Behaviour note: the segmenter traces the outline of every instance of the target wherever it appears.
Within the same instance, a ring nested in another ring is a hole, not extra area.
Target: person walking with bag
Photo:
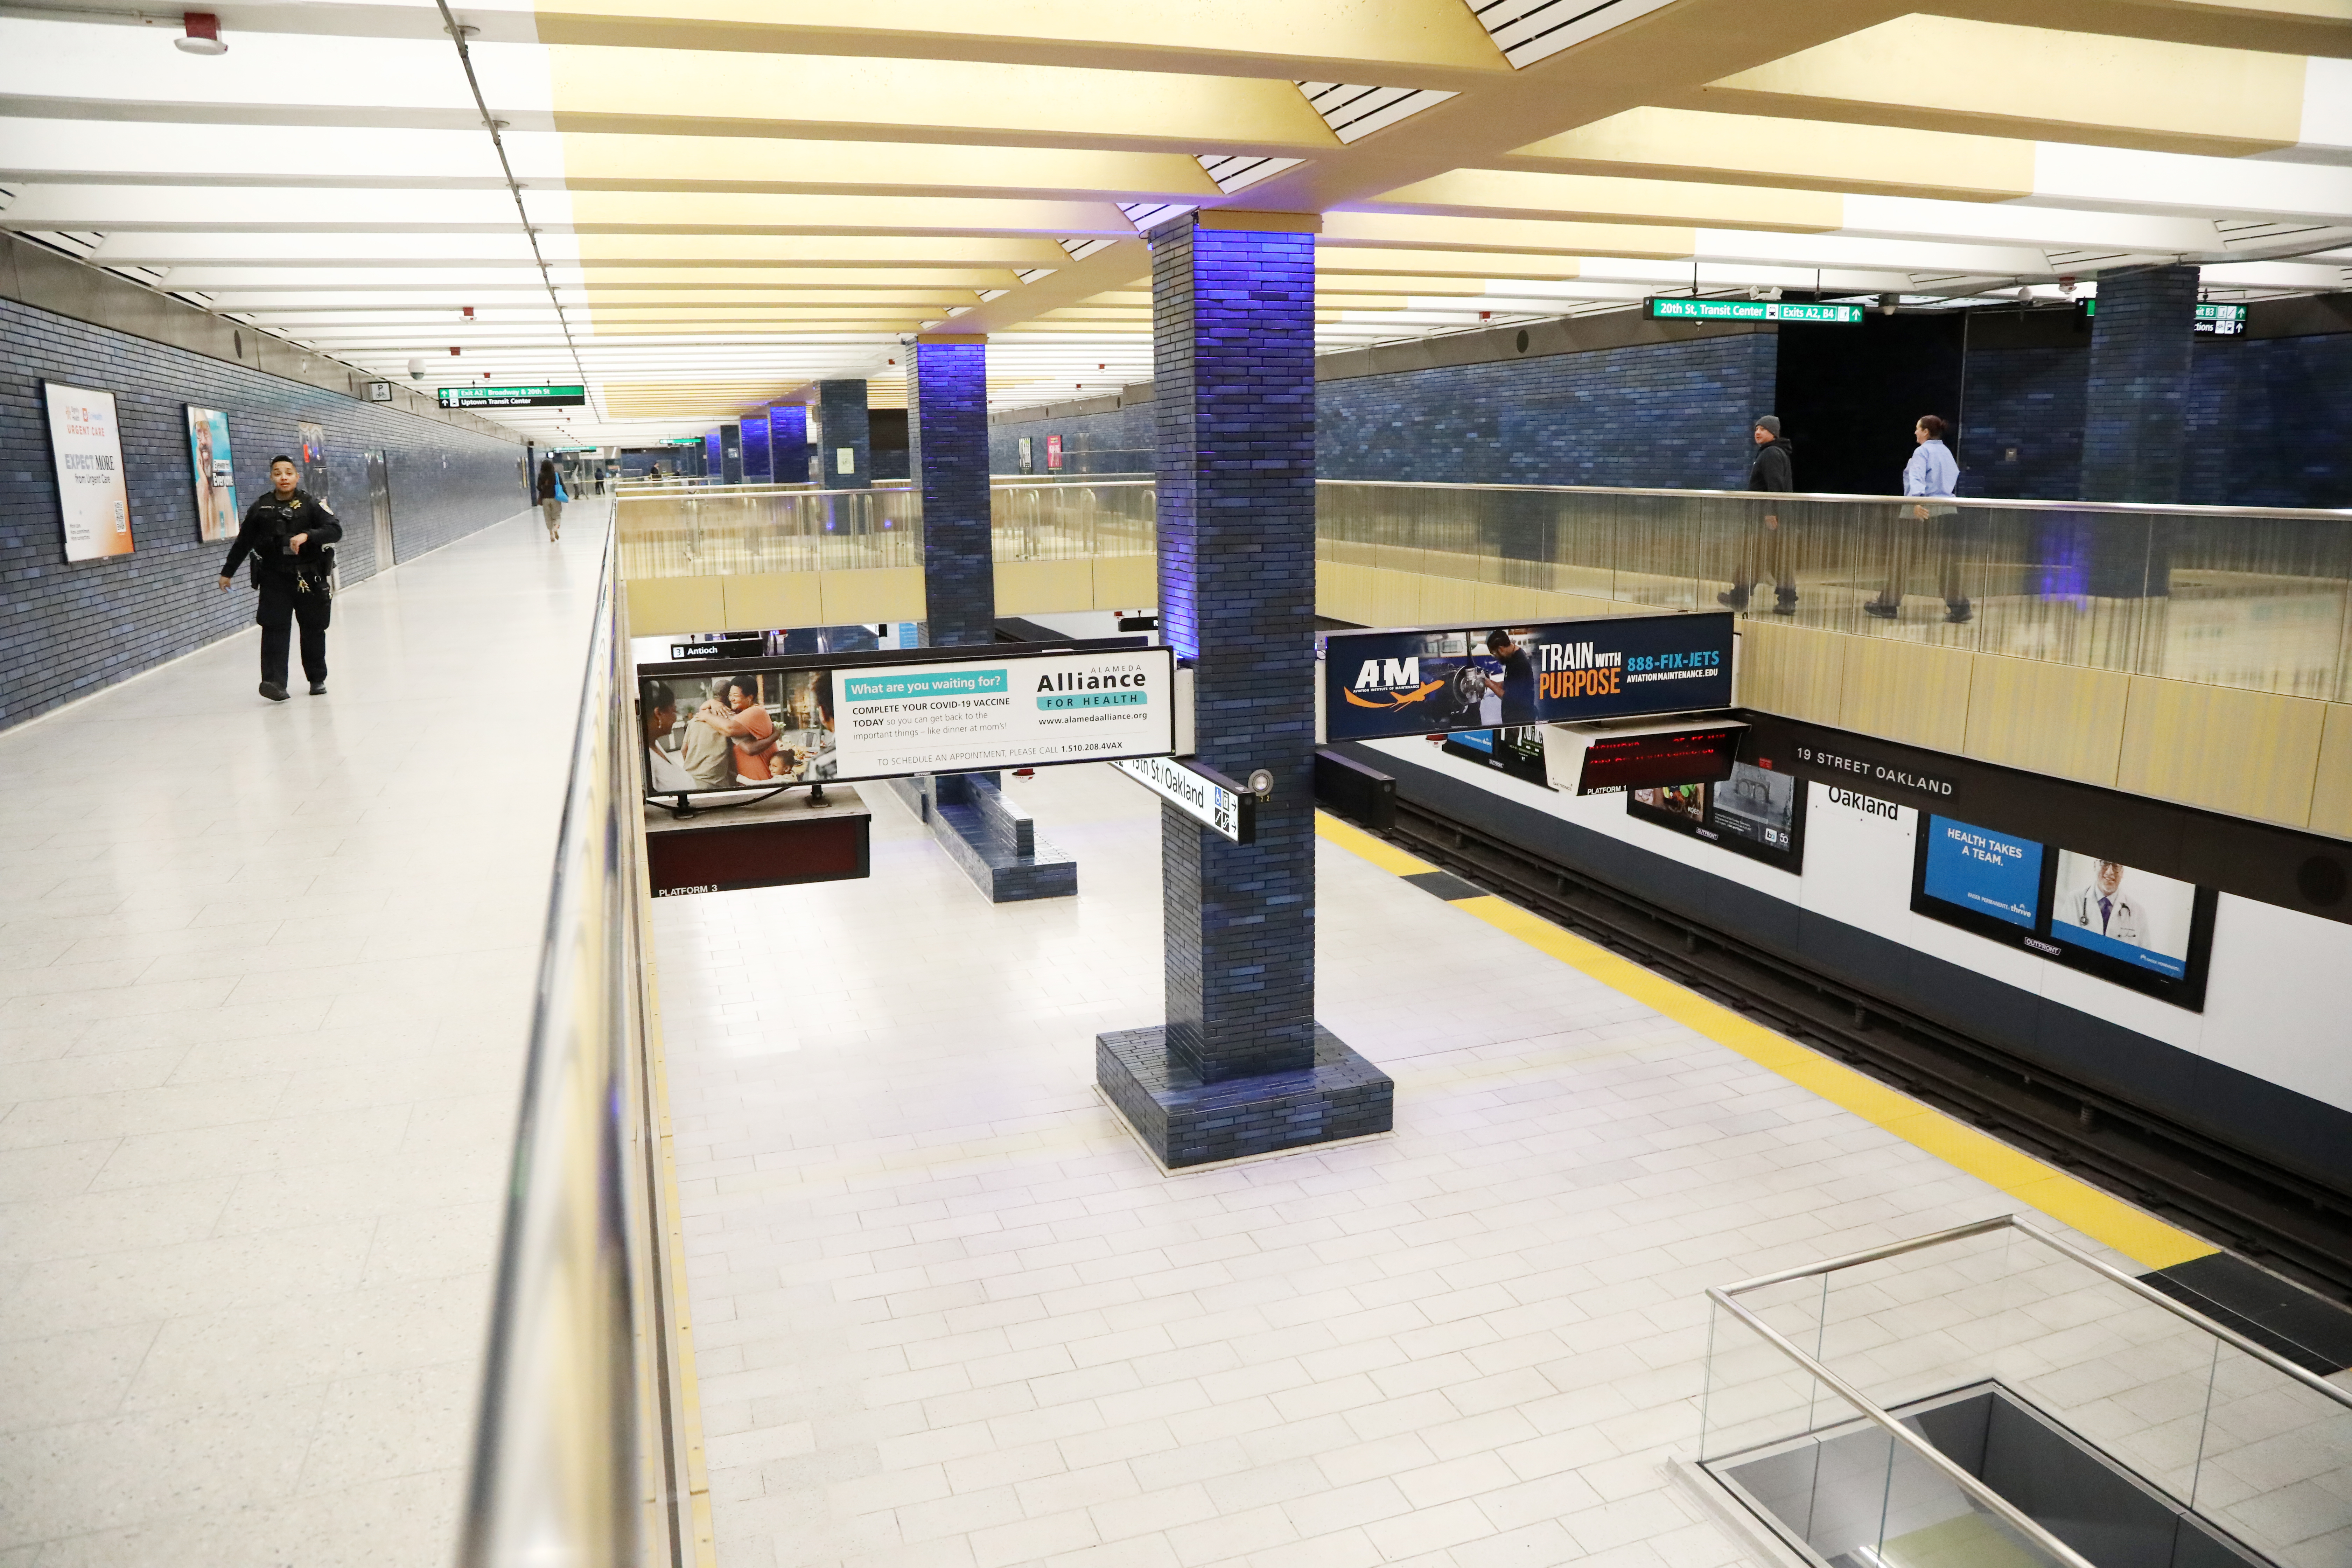
[[[218,580],[221,592],[228,591],[239,565],[250,558],[252,584],[258,594],[256,621],[262,627],[259,694],[273,701],[286,701],[289,643],[293,625],[299,625],[301,662],[312,695],[324,695],[327,681],[326,638],[331,610],[333,545],[343,537],[342,525],[331,510],[298,485],[298,467],[290,457],[278,456],[268,464],[272,489],[248,509]]]
[[[568,499],[551,458],[542,458],[537,476],[536,492],[551,542],[560,539],[560,521],[563,502]]]

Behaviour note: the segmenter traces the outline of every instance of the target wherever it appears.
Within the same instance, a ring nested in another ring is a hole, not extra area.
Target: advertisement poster
[[[208,542],[233,540],[238,530],[240,519],[231,460],[226,413],[190,405],[186,406],[194,497],[200,540]]]
[[[1928,898],[1972,913],[2030,930],[2037,925],[2043,849],[2042,845],[1944,817],[1929,816],[1922,831],[1926,838],[1925,865],[1921,891]]]
[[[322,502],[330,500],[324,429],[322,425],[310,422],[298,422],[298,434],[300,447],[301,487]]]
[[[1048,471],[1061,470],[1064,463],[1064,447],[1062,436],[1055,434],[1046,436],[1046,461]]]
[[[647,794],[663,795],[1173,754],[1173,655],[1162,647],[904,664],[878,662],[740,672],[672,672],[639,679]],[[866,647],[875,647],[873,627],[862,627]]]
[[[1618,617],[1499,627],[1333,632],[1324,639],[1324,721],[1328,739],[1357,741],[1730,707],[1734,616],[1723,612]]]
[[[1172,652],[1163,647],[1099,652],[852,668],[835,672],[836,738],[844,777],[880,777],[928,772],[959,772],[1173,753]]]
[[[1801,870],[1804,788],[1793,775],[1734,763],[1729,779],[1715,784],[1687,784],[1627,791],[1627,815],[1796,873]]]
[[[2175,979],[2186,976],[2191,948],[2196,888],[2192,885],[2070,850],[2058,852],[2050,938]]]
[[[89,561],[130,553],[133,547],[115,399],[112,394],[45,382],[44,386],[54,467],[59,497],[67,562]]]

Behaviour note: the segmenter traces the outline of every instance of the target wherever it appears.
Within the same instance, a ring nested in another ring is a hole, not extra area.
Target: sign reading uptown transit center
[[[842,668],[834,672],[834,742],[839,757],[836,776],[843,779],[992,770],[1171,754],[1175,749],[1173,655],[1169,648],[1146,647],[1099,651]]]
[[[1332,632],[1324,636],[1322,721],[1328,741],[1359,741],[1728,708],[1732,703],[1733,615],[1727,611],[1454,627]]]

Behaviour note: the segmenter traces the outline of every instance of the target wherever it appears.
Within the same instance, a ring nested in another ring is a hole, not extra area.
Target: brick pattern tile
[[[828,489],[863,488],[870,485],[874,475],[866,384],[863,380],[819,382],[816,409],[822,436],[820,484]],[[837,450],[845,446],[855,449],[854,473],[843,474],[837,468]]]
[[[908,382],[909,462],[921,499],[924,535],[924,571],[929,642],[940,647],[992,642],[995,616],[993,545],[988,466],[986,351],[984,344],[917,343]]]
[[[242,585],[224,595],[214,584],[229,545],[199,541],[184,407],[189,404],[226,411],[240,505],[266,492],[268,458],[299,450],[298,420],[325,426],[330,479],[325,500],[347,528],[337,555],[343,583],[349,587],[377,573],[364,452],[374,447],[387,452],[398,560],[409,561],[513,514],[529,504],[521,446],[5,300],[0,306],[0,728],[15,724],[243,629],[253,621],[254,595]],[[135,550],[126,557],[67,564],[41,385],[46,379],[114,394],[120,420]]]
[[[2170,502],[2181,500],[2194,337],[2192,324],[2200,273],[2194,265],[2129,269],[2101,278],[2086,374],[2080,497],[2088,500]]]

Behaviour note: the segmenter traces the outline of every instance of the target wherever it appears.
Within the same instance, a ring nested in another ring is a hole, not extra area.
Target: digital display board
[[[1673,784],[1717,782],[1728,777],[1745,724],[1697,725],[1671,731],[1594,738],[1582,747],[1576,793],[1585,795]],[[1564,787],[1565,780],[1554,779],[1555,787]]]
[[[2084,852],[2059,848],[1932,814],[1921,815],[1911,907],[1919,912],[2191,1010],[2201,1010],[2218,895],[2213,891]]]
[[[1644,302],[1649,320],[1741,321],[1828,324],[1860,324],[1865,318],[1866,309],[1859,304],[1652,296]]]
[[[438,405],[443,409],[582,406],[586,404],[585,388],[580,385],[540,385],[485,386],[445,386],[437,389]]]
[[[1731,704],[1734,616],[1727,612],[1624,616],[1498,626],[1332,632],[1323,635],[1323,723],[1327,739],[1360,741],[1727,708]]]

